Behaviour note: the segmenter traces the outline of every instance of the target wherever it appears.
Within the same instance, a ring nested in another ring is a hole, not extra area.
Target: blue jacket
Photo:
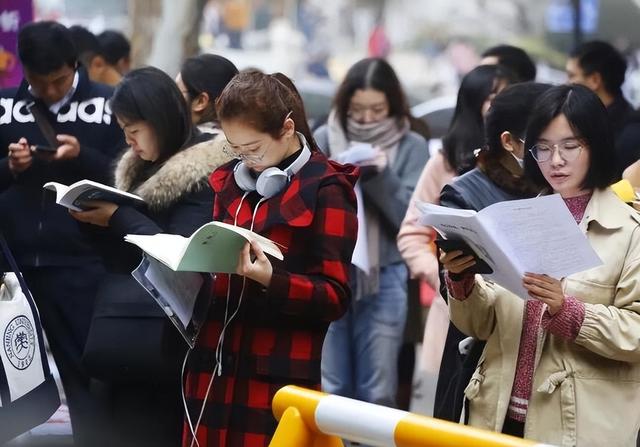
[[[67,134],[75,136],[81,144],[80,154],[76,159],[54,162],[46,162],[35,157],[32,166],[14,178],[8,166],[8,146],[24,136],[30,145],[47,143],[26,106],[36,100],[28,90],[28,84],[24,80],[20,87],[0,91],[0,229],[5,235],[20,265],[26,267],[79,265],[98,257],[91,246],[90,240],[80,226],[68,213],[67,209],[56,204],[52,192],[41,189],[46,182],[53,181],[68,185],[83,179],[87,179],[110,184],[113,160],[125,145],[124,136],[109,108],[108,101],[113,92],[112,87],[91,82],[85,71],[80,69],[78,87],[69,102],[55,115],[45,107],[49,121],[57,134]]]

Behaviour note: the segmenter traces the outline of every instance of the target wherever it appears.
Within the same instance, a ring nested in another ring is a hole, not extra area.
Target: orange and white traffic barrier
[[[272,405],[275,417],[280,421],[269,447],[343,447],[342,439],[358,442],[369,446],[390,447],[459,447],[463,446],[486,447],[543,447],[543,445],[535,442],[433,418],[422,416],[391,408],[293,386],[286,386],[279,390],[275,396]]]

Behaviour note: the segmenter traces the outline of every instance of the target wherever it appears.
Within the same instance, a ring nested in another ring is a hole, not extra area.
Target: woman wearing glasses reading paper
[[[184,445],[267,447],[276,428],[271,406],[276,391],[284,385],[293,384],[318,389],[320,385],[320,358],[323,340],[329,323],[341,317],[349,305],[348,269],[357,233],[356,204],[353,188],[357,175],[356,168],[331,162],[318,150],[310,133],[301,100],[291,81],[282,74],[268,75],[253,71],[238,74],[225,88],[216,103],[217,113],[228,142],[224,149],[238,159],[215,170],[209,179],[215,193],[213,219],[251,229],[281,245],[284,253],[284,261],[266,257],[257,244],[246,244],[235,275],[218,275],[208,320],[190,357],[186,387],[189,420],[185,426]]]
[[[576,221],[603,262],[601,266],[564,278],[553,278],[533,272],[525,274],[523,281],[529,297],[518,297],[499,286],[465,272],[475,261],[457,252],[443,253],[441,259],[447,272],[462,275],[460,280],[447,279],[451,320],[462,332],[488,342],[465,393],[470,405],[470,425],[521,436],[556,445],[587,446],[603,445],[634,446],[640,423],[640,291],[640,219],[634,210],[619,200],[607,186],[616,172],[611,156],[613,143],[605,109],[595,94],[581,86],[553,87],[539,99],[532,113],[526,135],[525,172],[539,185],[561,195]]]

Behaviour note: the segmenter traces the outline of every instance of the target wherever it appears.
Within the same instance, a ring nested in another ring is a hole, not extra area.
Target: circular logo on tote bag
[[[33,360],[35,352],[36,342],[34,329],[30,319],[23,315],[14,318],[7,326],[4,332],[3,340],[3,344],[6,355],[11,364],[18,370],[23,370],[29,367]]]

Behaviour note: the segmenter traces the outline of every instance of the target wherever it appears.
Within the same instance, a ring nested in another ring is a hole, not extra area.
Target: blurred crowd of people
[[[128,39],[113,30],[96,36],[84,28],[45,21],[26,24],[19,32],[18,55],[25,74],[21,86],[0,91],[0,229],[9,242],[36,302],[67,397],[76,446],[267,446],[277,426],[270,403],[283,385],[294,384],[390,407],[409,408],[403,389],[414,375],[413,350],[420,338],[422,370],[439,375],[433,413],[438,418],[556,445],[635,445],[640,423],[640,217],[619,186],[640,187],[640,117],[621,92],[627,68],[624,57],[608,42],[590,41],[575,48],[567,58],[567,85],[536,83],[536,64],[522,49],[504,44],[485,50],[479,65],[462,77],[451,123],[438,151],[429,152],[429,125],[411,116],[405,91],[394,68],[384,59],[389,47],[381,27],[369,42],[377,55],[355,62],[339,85],[327,121],[311,131],[300,95],[291,79],[282,74],[238,69],[230,60],[210,53],[185,59],[175,80],[155,67],[130,68]],[[473,272],[477,257],[436,249],[437,231],[419,223],[418,201],[477,211],[495,203],[557,193],[604,264],[563,279],[531,272],[521,278],[529,296],[518,296]],[[124,235],[170,233],[187,237],[212,219],[253,230],[283,246],[284,261],[268,257],[254,240],[244,245],[234,274],[203,275],[199,294],[211,304],[194,348],[189,349],[152,299],[130,274],[141,261],[141,251],[124,241]],[[56,203],[42,185],[51,181],[69,185],[86,178],[141,196],[145,207],[98,201],[82,203],[83,211],[70,211]],[[240,47],[244,13],[235,9],[224,25],[232,46]],[[421,303],[429,309],[426,325],[420,324]],[[46,126],[54,128],[55,142],[44,133]]]

